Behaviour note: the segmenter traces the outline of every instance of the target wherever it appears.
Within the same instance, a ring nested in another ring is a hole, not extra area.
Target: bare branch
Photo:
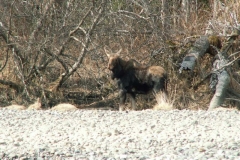
[[[21,60],[23,60],[22,53],[21,55],[22,51],[23,50],[21,50],[19,45],[18,44],[13,42],[10,38],[9,36],[8,38],[8,33],[9,29],[4,26],[3,25],[1,21],[0,24],[0,37],[2,37],[7,44],[10,49],[14,49],[14,50],[18,57],[20,57]]]
[[[230,55],[229,54],[229,58],[238,54],[239,52],[240,54],[240,51],[234,53]]]
[[[45,48],[43,50],[48,54],[55,58],[59,63],[60,61],[60,63],[64,68],[66,72],[68,72],[68,68],[64,61],[59,58],[59,56],[51,52],[49,49]]]
[[[148,18],[138,15],[140,14],[133,13],[135,12],[131,12],[124,10],[119,10],[117,13],[129,15],[132,15],[133,16],[147,21],[148,19],[149,21],[150,17],[146,17]]]
[[[6,85],[10,87],[11,88],[12,88],[18,92],[16,93],[21,93],[23,91],[23,87],[22,86],[11,81],[1,80],[0,78],[0,84]]]
[[[86,30],[81,27],[78,27],[78,29],[79,29],[86,35],[87,34]]]
[[[226,65],[221,66],[217,69],[215,69],[211,72],[214,73],[215,73],[223,69],[224,68],[229,66],[239,59],[240,59],[240,56],[239,56],[230,62],[225,64]]]
[[[0,67],[0,72],[2,72],[2,71],[6,66],[8,61],[9,55],[9,47],[7,50],[6,59],[3,66],[2,67],[1,69]]]
[[[86,48],[85,44],[80,40],[76,37],[72,36],[71,37],[71,38],[78,42],[82,44],[82,46]]]

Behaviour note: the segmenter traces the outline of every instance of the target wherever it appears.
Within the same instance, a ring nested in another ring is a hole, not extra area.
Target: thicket
[[[106,69],[108,60],[104,52],[104,47],[112,48],[113,52],[123,48],[122,55],[124,59],[132,58],[146,65],[162,65],[169,73],[168,90],[176,108],[181,109],[196,109],[200,108],[206,109],[214,93],[209,89],[209,79],[203,82],[196,90],[194,86],[211,71],[214,54],[207,54],[199,59],[194,71],[184,71],[179,73],[180,64],[197,38],[207,34],[217,38],[223,45],[227,40],[228,36],[239,27],[240,16],[240,2],[236,0],[196,0],[192,1],[188,0],[179,1],[175,0],[170,1],[148,0],[73,0],[1,0],[0,11],[0,103],[2,107],[12,104],[19,104],[28,105],[40,97],[43,107],[47,108],[59,103],[68,102],[76,105],[80,108],[99,107],[118,107],[117,87],[114,81],[110,80],[110,72]],[[140,109],[151,108],[156,102],[153,96],[139,96],[137,102]],[[229,54],[236,53],[240,50],[238,35]],[[239,62],[232,63],[232,71],[238,75]],[[230,100],[226,105],[235,106]],[[208,51],[212,53],[217,50],[211,48],[215,51]]]

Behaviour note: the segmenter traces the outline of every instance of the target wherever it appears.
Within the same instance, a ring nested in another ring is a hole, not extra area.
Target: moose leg
[[[136,94],[132,93],[128,94],[130,95],[131,101],[131,106],[133,110],[136,110],[136,102],[135,97],[136,99]]]
[[[161,79],[159,82],[155,83],[154,88],[153,86],[153,91],[155,95],[160,94],[162,95],[160,96],[166,100],[168,98],[166,84],[165,83],[165,79]]]
[[[157,94],[161,91],[163,91],[163,85],[162,87],[161,83],[157,82],[154,84],[153,90],[154,94]]]
[[[120,90],[119,94],[120,98],[119,111],[123,111],[126,99],[126,93],[128,93],[124,90]]]

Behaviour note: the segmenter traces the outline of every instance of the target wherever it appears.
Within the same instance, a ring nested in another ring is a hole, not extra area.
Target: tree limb
[[[21,52],[22,54],[22,50],[21,50],[19,45],[11,40],[9,36],[8,38],[8,33],[9,29],[2,25],[4,24],[1,22],[0,23],[0,37],[2,37],[5,42],[10,49],[14,49],[14,50],[18,57],[20,57],[21,61],[23,61],[23,58]]]
[[[55,59],[64,67],[65,71],[68,71],[68,68],[65,62],[59,58],[59,56],[51,52],[49,49],[45,48],[43,50],[48,54],[53,57],[55,58],[53,59]]]
[[[18,94],[22,92],[23,92],[23,86],[22,86],[19,84],[17,84],[11,81],[7,81],[3,80],[0,79],[0,82],[1,84],[9,86],[11,88],[12,88],[17,91]]]
[[[3,66],[0,68],[0,72],[2,72],[2,71],[6,66],[8,61],[9,55],[9,47],[7,50],[6,59]]]

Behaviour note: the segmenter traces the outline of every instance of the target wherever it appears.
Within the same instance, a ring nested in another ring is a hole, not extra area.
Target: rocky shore
[[[122,111],[81,110],[61,112],[52,110],[18,110],[0,109],[0,159],[70,159],[95,160],[134,159],[139,160],[176,159],[180,160],[193,159],[240,159],[240,116],[239,111],[231,110],[198,111],[182,110],[160,111],[147,110],[141,111]]]

